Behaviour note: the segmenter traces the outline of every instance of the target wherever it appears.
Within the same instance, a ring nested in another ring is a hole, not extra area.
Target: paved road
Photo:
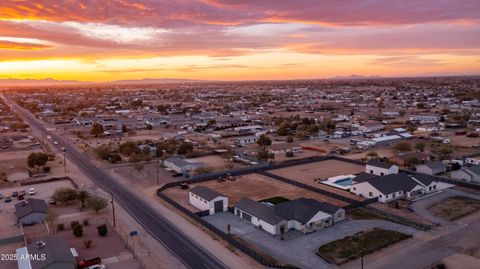
[[[20,107],[6,96],[2,95],[4,100],[14,111],[34,128],[40,132],[45,136],[50,135],[52,139],[60,143],[56,146],[60,150],[63,145],[66,150],[66,155],[70,161],[74,163],[94,182],[105,191],[112,194],[117,203],[121,205],[124,209],[156,239],[162,243],[188,267],[197,269],[228,268],[209,253],[196,244],[159,214],[149,205],[92,163],[72,145],[64,139],[51,131],[46,130],[42,124],[34,118],[32,114]]]
[[[456,189],[446,189],[441,192],[431,196],[426,197],[416,201],[409,206],[414,212],[420,215],[430,221],[436,224],[443,225],[449,224],[450,222],[434,215],[428,210],[430,206],[450,197],[457,196],[462,196],[480,200],[480,195],[478,195],[471,193],[464,192]]]

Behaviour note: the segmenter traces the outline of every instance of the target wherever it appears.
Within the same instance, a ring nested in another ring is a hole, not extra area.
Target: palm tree
[[[79,191],[78,192],[77,197],[81,202],[81,208],[84,209],[85,207],[85,201],[92,196],[91,195],[87,190],[83,189]]]

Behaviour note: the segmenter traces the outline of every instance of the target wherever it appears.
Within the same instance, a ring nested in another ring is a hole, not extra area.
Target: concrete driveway
[[[416,213],[420,215],[433,223],[441,225],[445,225],[449,223],[449,221],[443,219],[435,216],[427,209],[432,205],[435,204],[450,197],[459,196],[467,197],[480,200],[480,195],[465,192],[455,189],[447,189],[443,191],[431,196],[426,197],[422,199],[418,200],[408,206]]]
[[[412,235],[418,231],[407,226],[381,220],[357,220],[345,221],[328,228],[306,235],[300,233],[296,231],[289,231],[285,236],[285,240],[280,240],[280,236],[273,236],[266,232],[260,230],[245,220],[239,218],[233,214],[229,213],[220,213],[204,217],[204,219],[223,231],[227,231],[227,225],[231,223],[231,233],[240,237],[254,244],[264,251],[277,259],[287,263],[292,264],[304,269],[336,268],[335,265],[330,264],[315,254],[318,248],[322,245],[368,229],[376,228],[376,227],[400,232]]]

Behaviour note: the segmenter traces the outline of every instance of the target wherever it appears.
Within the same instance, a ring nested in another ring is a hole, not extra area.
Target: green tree
[[[177,152],[178,154],[183,155],[193,151],[193,145],[191,143],[187,142],[182,142],[178,147]]]
[[[397,143],[394,147],[393,146],[394,150],[401,152],[406,152],[411,151],[412,148],[411,147],[410,143],[404,142],[401,142]]]
[[[81,204],[81,208],[84,209],[85,207],[85,203],[87,199],[91,197],[91,193],[84,189],[81,190],[79,190],[77,194],[77,198],[80,200]]]
[[[277,135],[281,136],[285,136],[288,135],[290,127],[290,124],[288,122],[285,122],[281,123],[279,127],[278,127],[276,131]]]
[[[105,198],[98,196],[91,196],[93,197],[89,197],[86,201],[87,207],[93,210],[97,213],[108,206],[108,202]]]
[[[103,134],[104,132],[103,124],[102,126],[100,123],[96,122],[92,125],[90,132],[90,133],[96,137],[97,137]]]
[[[124,155],[129,156],[133,154],[137,154],[141,153],[141,151],[137,144],[135,142],[131,141],[127,141],[119,145],[119,152]]]
[[[372,152],[369,152],[365,155],[368,157],[372,159],[378,158],[378,153],[376,152],[370,151]]]
[[[36,152],[38,153],[32,153],[28,155],[27,160],[27,165],[32,168],[37,167],[37,169],[41,167],[45,166],[49,159],[49,158],[48,154],[40,152]]]
[[[77,237],[81,237],[83,234],[83,226],[80,224],[78,224],[74,226],[73,229],[73,234]]]
[[[258,138],[257,143],[260,147],[264,148],[271,145],[272,143],[272,141],[267,135],[263,134]]]
[[[419,152],[424,152],[424,151],[426,147],[426,143],[422,141],[419,141],[415,143],[414,147],[415,149],[421,151]]]
[[[53,195],[54,200],[57,202],[67,204],[73,201],[77,198],[77,191],[71,188],[65,187],[63,187],[56,190],[55,191]]]

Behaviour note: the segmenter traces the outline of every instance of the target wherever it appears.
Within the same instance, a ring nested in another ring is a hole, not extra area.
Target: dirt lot
[[[228,169],[242,167],[240,164],[231,162],[227,159],[223,158],[219,155],[208,155],[210,156],[205,156],[191,159],[200,162],[204,164],[208,167],[215,171],[220,171]],[[230,167],[227,166],[232,166]]]
[[[364,200],[363,198],[352,194],[346,191],[315,182],[314,180],[320,178],[327,178],[340,175],[345,175],[358,173],[364,171],[364,167],[359,165],[349,163],[336,160],[328,160],[319,162],[273,170],[268,172],[309,185],[348,197],[359,201]]]
[[[277,181],[268,177],[263,176],[259,174],[250,174],[238,177],[236,181],[218,182],[214,180],[213,181],[203,182],[197,185],[206,186],[226,195],[229,199],[229,205],[231,206],[235,205],[238,201],[245,197],[258,201],[276,196],[281,196],[291,200],[302,197],[315,199],[321,201],[329,202],[338,206],[345,206],[347,203],[307,190],[288,184]],[[199,210],[188,204],[188,190],[183,190],[175,187],[164,191],[165,194],[183,206],[193,211],[197,211]],[[194,187],[195,185],[190,185],[190,188]]]
[[[435,215],[444,219],[451,221],[462,217],[472,213],[480,209],[480,201],[473,199],[465,197],[458,196],[456,197],[451,197],[444,200],[430,207],[429,210]]]

